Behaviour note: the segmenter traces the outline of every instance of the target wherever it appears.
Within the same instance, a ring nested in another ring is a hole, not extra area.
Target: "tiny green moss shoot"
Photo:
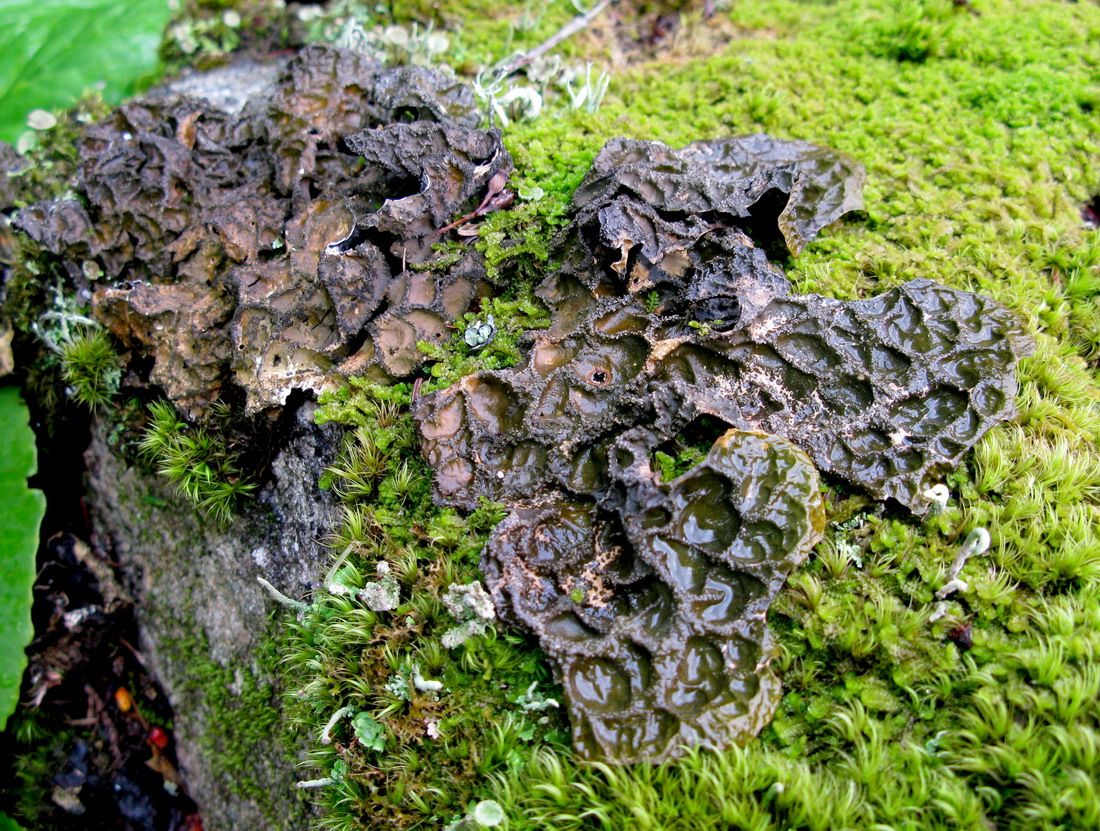
[[[71,396],[76,402],[92,409],[99,409],[107,406],[118,391],[121,378],[120,359],[108,334],[99,328],[77,334],[60,345],[60,357],[62,378],[69,387]]]
[[[163,401],[151,404],[148,409],[149,421],[140,445],[142,455],[153,463],[158,473],[167,479],[205,515],[221,523],[229,523],[241,499],[252,494],[257,486],[240,471],[237,454],[228,447],[224,439],[203,427],[192,426],[182,421],[171,403]]]

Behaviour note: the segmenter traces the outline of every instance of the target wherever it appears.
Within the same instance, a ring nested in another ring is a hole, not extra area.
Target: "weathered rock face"
[[[764,249],[801,250],[826,224],[861,206],[862,168],[828,149],[758,136],[696,143],[678,151],[654,142],[614,140],[603,149],[574,198],[575,215],[558,249],[562,265],[537,290],[552,312],[552,327],[536,335],[526,363],[514,369],[478,373],[420,401],[417,414],[425,457],[435,471],[436,496],[446,504],[474,507],[483,495],[514,507],[482,560],[500,613],[530,627],[557,665],[566,691],[576,747],[587,756],[627,762],[663,760],[689,744],[721,746],[751,736],[766,723],[778,702],[778,685],[767,669],[772,650],[762,615],[787,574],[821,537],[823,517],[813,466],[842,476],[879,499],[893,498],[918,514],[928,510],[921,491],[955,466],[986,430],[1014,415],[1015,361],[1031,349],[1030,339],[1010,312],[989,299],[917,279],[869,300],[843,302],[815,295],[797,295]],[[652,454],[710,431],[706,461],[667,485],[657,482]]]
[[[338,505],[315,484],[323,468],[335,456],[339,430],[312,426],[312,407],[305,407],[272,466],[272,478],[238,520],[225,529],[204,519],[160,479],[127,464],[107,443],[108,429],[100,427],[86,456],[89,472],[89,505],[95,521],[97,546],[113,553],[133,594],[141,635],[140,648],[173,705],[176,750],[188,789],[200,807],[206,829],[305,829],[313,811],[295,792],[297,748],[280,713],[284,704],[270,665],[275,623],[269,620],[273,604],[255,580],[261,575],[297,598],[318,587],[330,556],[320,541],[342,519]]]
[[[383,69],[360,55],[313,46],[274,69],[249,65],[225,76],[225,84],[192,81],[127,104],[88,131],[79,144],[81,168],[75,187],[86,201],[55,201],[21,210],[17,225],[75,274],[94,264],[112,278],[93,292],[94,315],[127,346],[154,358],[150,379],[192,418],[201,418],[230,384],[243,388],[250,412],[283,405],[293,390],[320,391],[352,372],[390,379],[411,374],[423,360],[416,342],[444,340],[447,326],[486,286],[480,255],[469,251],[452,266],[433,268],[431,247],[450,224],[488,200],[508,201],[504,184],[512,163],[496,131],[475,130],[479,118],[470,89],[441,74],[418,68]],[[241,84],[252,92],[246,104],[239,93]]]

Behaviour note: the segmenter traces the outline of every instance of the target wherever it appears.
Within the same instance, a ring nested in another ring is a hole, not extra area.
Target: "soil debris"
[[[12,731],[18,742],[11,762],[40,774],[20,797],[24,820],[40,827],[67,829],[98,827],[195,831],[203,825],[177,769],[169,703],[146,669],[143,656],[130,644],[137,641],[130,598],[109,564],[78,537],[66,533],[53,536],[46,545],[49,557],[35,587],[36,638],[28,649],[29,665],[24,693],[27,704],[15,717],[23,727]],[[53,738],[41,742],[46,727]]]

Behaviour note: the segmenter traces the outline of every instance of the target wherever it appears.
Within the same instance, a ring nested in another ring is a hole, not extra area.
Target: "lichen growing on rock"
[[[613,140],[601,151],[573,200],[574,216],[559,245],[560,268],[542,281],[538,293],[551,309],[552,327],[536,335],[522,367],[478,373],[421,400],[417,412],[425,457],[435,472],[436,496],[445,503],[473,508],[483,496],[509,504],[514,512],[499,529],[483,560],[499,608],[534,630],[562,673],[577,748],[586,755],[623,761],[659,760],[678,753],[683,744],[724,745],[750,736],[767,722],[779,697],[767,672],[769,643],[762,615],[784,579],[820,536],[820,504],[811,464],[845,478],[880,499],[893,498],[918,514],[928,509],[920,493],[951,468],[988,429],[1014,415],[1015,361],[1030,350],[1030,339],[1012,314],[991,300],[917,279],[872,299],[848,303],[813,295],[792,295],[789,283],[767,252],[799,252],[824,226],[861,205],[862,167],[827,148],[758,136],[695,143],[677,152],[655,142]],[[688,435],[715,442],[704,462],[665,486],[655,480],[653,454]],[[800,499],[767,521],[751,519],[740,501],[775,496],[769,476],[787,483],[789,476],[803,484]],[[706,626],[707,616],[727,594],[719,631]],[[689,583],[706,601],[688,601]],[[740,565],[746,551],[759,574]],[[751,443],[787,450],[762,454]],[[768,460],[747,466],[741,454]]]
[[[318,391],[351,372],[386,379],[408,375],[424,361],[417,342],[442,342],[448,326],[488,286],[480,255],[471,251],[445,267],[428,264],[440,231],[493,194],[500,196],[512,162],[495,131],[475,130],[479,118],[471,91],[445,75],[418,68],[383,69],[360,55],[312,46],[281,66],[240,69],[261,80],[248,103],[220,98],[216,82],[188,83],[127,104],[88,131],[79,143],[81,170],[76,188],[85,201],[59,199],[22,210],[16,225],[77,275],[91,262],[114,279],[93,289],[94,314],[124,343],[154,357],[149,379],[191,416],[202,417],[230,383],[243,388],[250,411],[281,406],[294,389]]]

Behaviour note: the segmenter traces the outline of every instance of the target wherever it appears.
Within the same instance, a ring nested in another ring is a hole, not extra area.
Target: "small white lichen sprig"
[[[594,113],[599,110],[610,84],[610,76],[605,70],[594,80],[592,76],[592,63],[587,63],[583,81],[575,90],[571,81],[566,83],[565,88],[569,98],[569,110],[574,111],[584,110],[589,113]]]
[[[923,498],[928,501],[930,505],[929,512],[929,518],[935,517],[945,510],[952,493],[945,484],[940,483],[926,489],[922,493]]]
[[[257,576],[257,581],[269,594],[276,601],[288,609],[295,612],[298,616],[299,620],[311,609],[311,605],[303,601],[291,598],[284,594],[276,588],[267,580],[263,577]]]
[[[929,619],[930,624],[946,616],[948,612],[946,598],[958,591],[966,592],[969,588],[968,583],[958,577],[969,558],[983,554],[990,548],[991,538],[989,532],[984,528],[979,527],[970,532],[948,571],[948,581],[936,592],[937,604]]]
[[[442,635],[442,645],[449,649],[460,645],[472,637],[483,635],[488,631],[496,617],[492,599],[479,581],[466,585],[454,584],[448,587],[442,598],[443,604],[459,623]]]
[[[352,549],[350,545],[337,559],[323,580],[323,590],[334,596],[354,595],[373,612],[392,611],[400,604],[400,585],[389,564],[383,561],[376,564],[377,581],[367,582],[360,590],[356,588],[357,572],[353,567],[344,565]],[[257,576],[257,581],[278,604],[296,613],[300,622],[314,607],[308,602],[288,597],[262,576]]]
[[[936,594],[937,599],[941,600],[957,591],[967,591],[969,587],[967,583],[957,577],[969,558],[985,553],[989,548],[991,540],[988,530],[979,527],[970,532],[950,568],[948,572],[948,581]]]
[[[516,702],[525,712],[533,712],[542,711],[551,708],[557,709],[561,706],[556,699],[545,696],[543,693],[537,691],[537,682],[532,682],[524,693],[517,697]]]
[[[593,76],[593,65],[587,62],[583,69],[564,64],[559,59],[553,63],[545,62],[529,67],[527,77],[538,85],[512,83],[510,69],[499,65],[482,69],[473,81],[472,88],[485,110],[489,125],[505,128],[516,122],[528,122],[536,120],[556,101],[565,101],[559,114],[578,112],[594,113],[599,110],[610,85],[611,75],[604,70]]]

